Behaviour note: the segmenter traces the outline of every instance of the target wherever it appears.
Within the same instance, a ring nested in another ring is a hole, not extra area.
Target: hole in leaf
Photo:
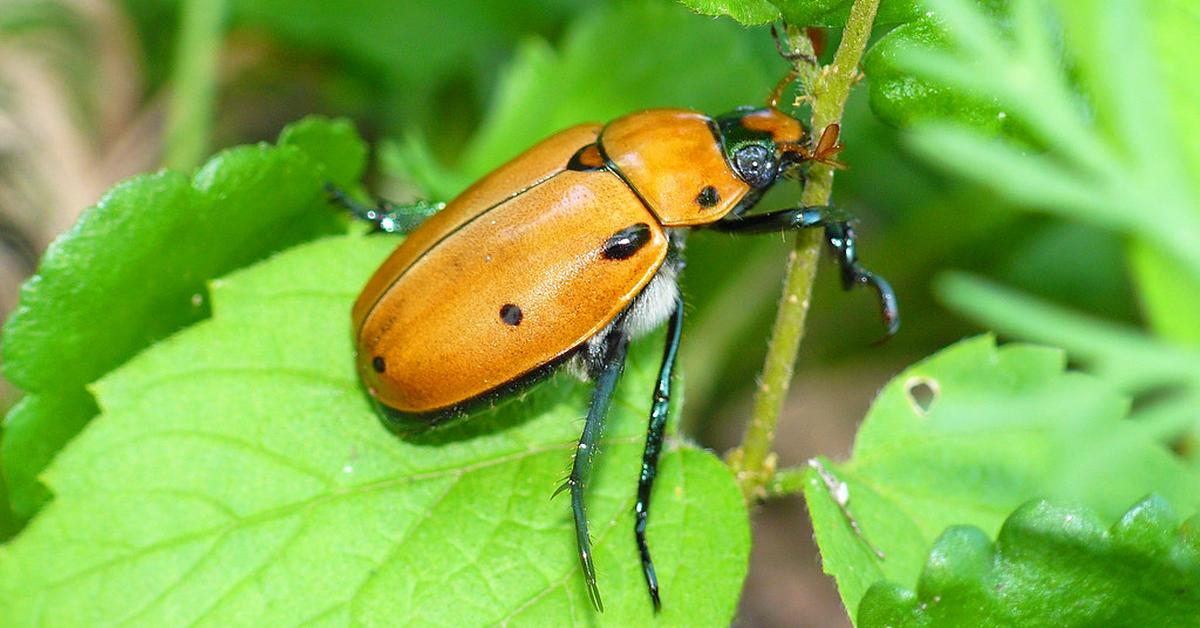
[[[928,416],[934,404],[940,395],[940,387],[936,380],[924,377],[913,377],[908,380],[905,386],[907,397],[915,412],[922,417]]]

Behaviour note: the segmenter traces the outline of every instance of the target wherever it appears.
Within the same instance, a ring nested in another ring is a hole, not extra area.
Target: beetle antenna
[[[778,109],[778,103],[787,87],[800,76],[792,69],[777,83],[769,97],[766,105],[772,109]]]

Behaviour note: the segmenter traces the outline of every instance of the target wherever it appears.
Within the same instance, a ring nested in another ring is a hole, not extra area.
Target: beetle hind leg
[[[659,456],[661,452],[664,432],[669,412],[671,392],[671,380],[680,342],[683,317],[682,303],[676,300],[670,316],[667,331],[667,339],[651,409],[635,507],[635,535],[647,585],[655,610],[660,610],[661,606],[658,582],[645,535],[648,521],[651,492],[656,475]]]
[[[596,382],[593,397],[575,455],[570,475],[566,482],[556,493],[566,490],[570,491],[573,515],[581,566],[590,598],[595,608],[602,613],[603,607],[597,583],[586,516],[584,492],[590,477],[593,459],[617,382],[623,370],[628,348],[629,338],[619,318],[618,322],[603,340],[603,357],[592,374]]]
[[[412,231],[429,217],[443,208],[445,204],[420,201],[403,205],[380,200],[377,206],[372,207],[361,204],[348,196],[345,191],[331,184],[326,184],[326,191],[331,202],[345,209],[356,218],[371,223],[377,232],[396,233],[404,234]]]

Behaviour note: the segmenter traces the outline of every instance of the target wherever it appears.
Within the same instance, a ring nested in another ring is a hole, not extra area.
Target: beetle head
[[[764,188],[773,183],[780,174],[789,168],[810,158],[811,153],[805,149],[807,134],[799,121],[777,109],[771,107],[763,108],[743,107],[716,118],[727,163],[736,175],[754,188]]]

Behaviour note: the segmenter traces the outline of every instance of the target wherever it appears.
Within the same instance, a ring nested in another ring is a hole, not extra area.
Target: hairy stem
[[[819,230],[811,229],[799,233],[789,258],[784,287],[754,402],[752,414],[740,446],[729,454],[729,462],[736,474],[747,502],[766,497],[765,488],[775,475],[775,456],[772,450],[776,427],[790,383],[803,334],[823,237]],[[879,0],[855,0],[840,44],[830,65],[819,69],[800,59],[795,68],[811,101],[813,135],[818,137],[827,126],[840,120],[851,88],[858,80],[858,66],[871,32]],[[822,205],[830,203],[834,170],[822,164],[814,164],[809,171],[801,199],[803,205]],[[812,51],[812,44],[801,29],[789,26],[787,30],[788,45],[803,52]]]
[[[216,91],[217,71],[222,43],[222,32],[227,0],[184,0],[181,9],[181,33],[176,48],[166,127],[164,163],[167,167],[187,171],[197,166],[208,153]]]
[[[804,489],[804,484],[810,469],[806,467],[791,467],[777,470],[771,478],[762,488],[762,498],[767,499],[776,498],[801,493]]]

